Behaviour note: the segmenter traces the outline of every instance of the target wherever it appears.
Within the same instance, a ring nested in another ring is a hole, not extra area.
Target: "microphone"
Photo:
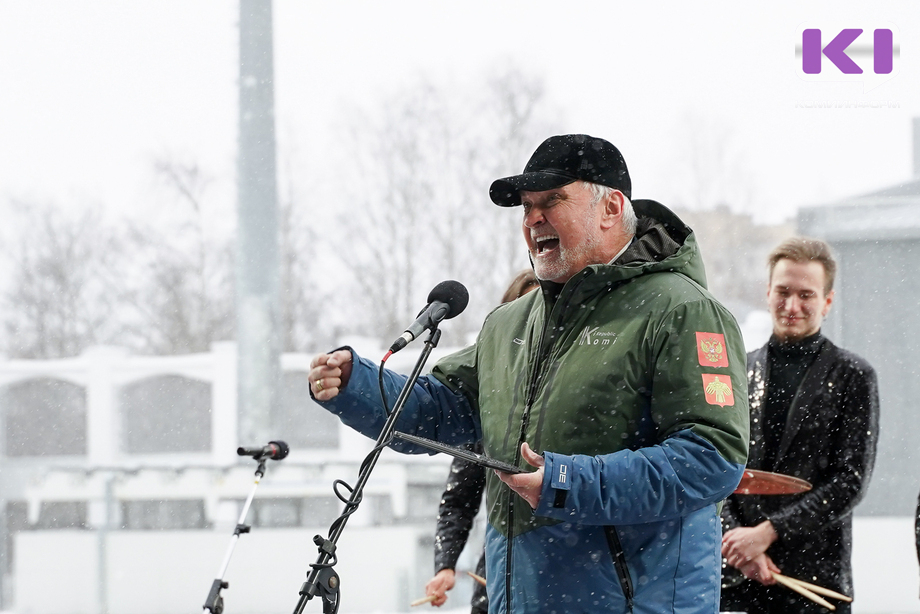
[[[239,447],[236,453],[240,456],[251,456],[258,460],[265,458],[275,460],[282,460],[288,455],[290,450],[288,444],[282,441],[271,441],[269,444],[261,448],[249,448]]]
[[[430,292],[428,298],[428,306],[423,310],[415,321],[389,348],[391,354],[397,352],[420,335],[426,330],[436,328],[442,320],[452,318],[460,314],[466,307],[469,301],[469,295],[467,289],[460,282],[449,280],[437,284]]]

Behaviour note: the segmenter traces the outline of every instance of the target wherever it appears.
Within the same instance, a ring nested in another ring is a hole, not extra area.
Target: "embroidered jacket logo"
[[[567,465],[563,464],[559,466],[559,470],[557,480],[561,484],[565,484],[567,480]]]
[[[608,346],[614,344],[617,339],[617,333],[611,332],[601,332],[597,326],[593,328],[586,326],[579,335],[578,340],[578,345]]]
[[[710,374],[702,374],[703,384],[706,402],[712,405],[726,406],[734,406],[734,399],[731,379],[728,375]],[[721,380],[720,377],[724,377],[725,381]]]

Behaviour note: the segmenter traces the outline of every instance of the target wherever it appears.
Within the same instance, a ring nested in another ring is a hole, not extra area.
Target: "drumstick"
[[[486,579],[474,573],[467,571],[466,573],[477,582],[483,586],[486,586]]]
[[[432,594],[425,597],[416,600],[411,603],[410,606],[411,607],[420,605],[431,602],[438,598],[436,594]]]
[[[786,576],[790,581],[794,582],[807,589],[818,594],[848,602],[852,602],[852,598],[832,590],[794,578]]]
[[[820,605],[827,608],[832,611],[835,611],[835,606],[832,605],[824,599],[807,589],[794,582],[789,578],[775,572],[772,572],[773,578],[781,584]]]

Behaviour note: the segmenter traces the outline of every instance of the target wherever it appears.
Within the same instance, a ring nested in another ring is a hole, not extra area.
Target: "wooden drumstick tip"
[[[473,579],[477,582],[483,586],[486,586],[486,579],[472,572],[467,571],[466,573]]]
[[[413,607],[421,605],[432,602],[437,598],[437,594],[432,594],[424,597],[411,602],[410,607]]]
[[[853,602],[852,598],[832,590],[795,578],[787,578],[791,581],[813,592],[827,597],[831,597],[837,599],[848,602]]]
[[[781,584],[820,605],[832,611],[835,611],[835,607],[823,598],[812,592],[808,589],[801,586],[790,578],[774,572],[772,572],[774,579]]]

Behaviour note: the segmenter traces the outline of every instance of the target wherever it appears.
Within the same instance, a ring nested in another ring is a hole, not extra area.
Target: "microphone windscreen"
[[[467,290],[463,284],[457,281],[452,280],[448,280],[439,283],[433,288],[429,294],[428,299],[429,304],[435,301],[439,301],[447,304],[449,308],[449,312],[444,319],[449,319],[458,315],[465,310],[469,301],[469,295]]]
[[[269,443],[274,445],[278,447],[278,452],[272,458],[275,460],[279,460],[283,459],[288,456],[290,449],[286,442],[280,441],[270,441]]]

